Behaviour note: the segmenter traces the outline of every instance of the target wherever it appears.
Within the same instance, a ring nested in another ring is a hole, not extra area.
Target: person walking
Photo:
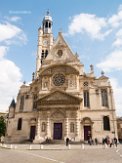
[[[117,148],[117,139],[118,138],[114,137],[114,143]]]
[[[69,138],[67,136],[66,141],[66,146],[70,145],[69,144]]]

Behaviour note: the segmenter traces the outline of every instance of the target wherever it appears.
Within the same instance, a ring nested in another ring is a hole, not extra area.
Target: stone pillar
[[[69,121],[68,112],[66,112],[66,122],[65,126],[66,130],[66,137],[69,137]]]
[[[75,140],[78,141],[79,141],[81,137],[80,134],[80,124],[79,115],[79,111],[77,109],[76,114],[76,136]]]
[[[47,120],[47,136],[50,140],[51,138],[51,125],[50,116],[50,112],[48,110],[47,115],[48,115]]]
[[[37,125],[36,134],[35,138],[33,142],[36,143],[41,143],[43,141],[40,134],[41,134],[41,126],[40,117],[40,113],[39,111],[38,116]]]

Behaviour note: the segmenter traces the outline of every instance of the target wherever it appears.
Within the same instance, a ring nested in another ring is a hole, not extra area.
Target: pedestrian
[[[98,139],[96,137],[95,139],[95,143],[97,146],[98,142]]]
[[[2,146],[4,143],[4,136],[2,134],[1,139]]]
[[[69,138],[67,136],[66,141],[66,146],[70,145],[69,144]]]
[[[114,137],[114,143],[117,148],[117,139],[118,138]]]

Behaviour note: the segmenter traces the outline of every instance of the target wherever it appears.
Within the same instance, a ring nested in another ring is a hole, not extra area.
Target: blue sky
[[[36,54],[37,46],[37,40],[38,28],[41,26],[43,17],[48,9],[50,10],[50,13],[53,19],[53,32],[55,39],[60,29],[64,34],[65,39],[70,46],[73,52],[77,52],[82,63],[84,63],[86,72],[89,72],[89,65],[92,64],[94,65],[94,70],[97,77],[99,77],[102,70],[104,70],[106,76],[109,76],[113,87],[116,105],[117,115],[122,116],[122,99],[121,101],[122,93],[122,49],[122,0],[72,0],[68,1],[64,0],[34,0],[36,1],[24,0],[19,1],[13,0],[0,0],[0,75],[1,73],[0,82],[0,111],[6,111],[9,104],[12,98],[16,98],[19,88],[23,81],[27,82],[31,81],[32,73],[35,69]]]

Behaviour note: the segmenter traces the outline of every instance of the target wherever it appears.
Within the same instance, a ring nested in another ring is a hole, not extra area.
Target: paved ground
[[[113,148],[105,148],[105,149],[101,146],[90,146],[86,145],[84,149],[79,145],[71,145],[70,149],[66,148],[65,145],[48,145],[44,146],[44,149],[39,149],[37,150],[38,145],[32,146],[30,151],[29,147],[28,149],[24,148],[30,145],[16,145],[16,149],[10,149],[1,147],[0,150],[0,163],[122,163],[122,145],[120,145],[116,148],[112,147]],[[12,145],[12,148],[14,148],[14,145]]]

